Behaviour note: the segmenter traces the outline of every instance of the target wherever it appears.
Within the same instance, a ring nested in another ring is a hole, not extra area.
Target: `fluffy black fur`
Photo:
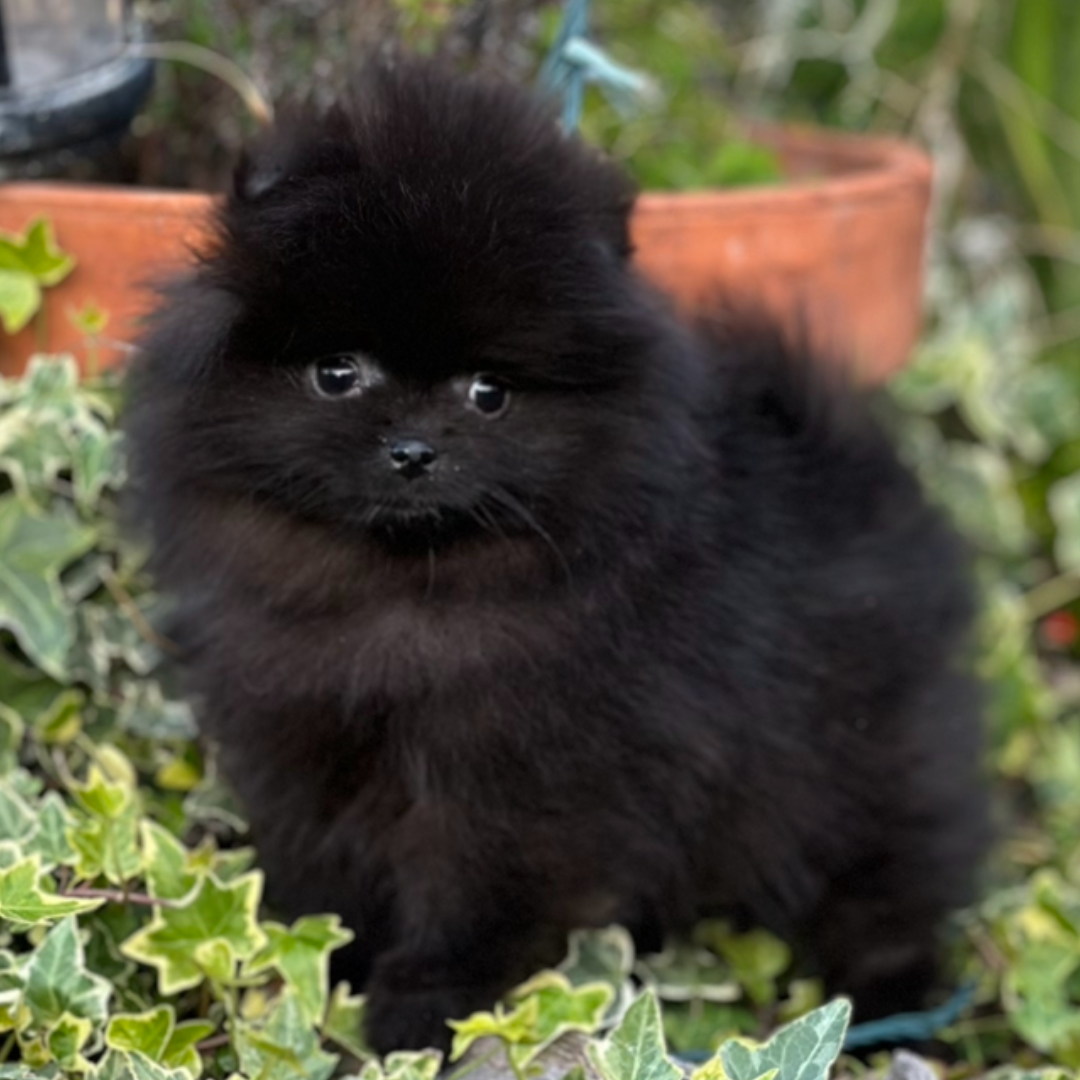
[[[626,923],[646,948],[708,912],[728,912],[801,941],[833,990],[853,993],[861,1018],[917,1006],[934,976],[935,937],[944,914],[969,899],[984,836],[977,696],[957,665],[970,615],[958,543],[930,509],[858,398],[766,333],[682,325],[628,263],[628,182],[520,92],[412,66],[373,69],[345,105],[277,132],[240,167],[213,246],[164,301],[135,367],[129,423],[138,506],[152,528],[158,579],[179,601],[178,635],[206,730],[221,741],[227,772],[247,807],[274,902],[288,913],[339,911],[357,935],[338,969],[370,991],[369,1036],[378,1049],[446,1043],[444,1020],[485,1006],[537,965],[559,955],[571,927]],[[369,385],[358,395],[327,400],[313,391],[310,364],[341,352],[364,356]],[[388,451],[400,437],[422,438],[439,454],[433,469],[398,471]],[[509,387],[509,408],[487,417],[466,398],[476,372]]]

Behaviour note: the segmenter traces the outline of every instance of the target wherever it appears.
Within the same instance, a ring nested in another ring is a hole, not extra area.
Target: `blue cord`
[[[887,1045],[908,1042],[919,1042],[929,1040],[942,1030],[954,1024],[972,1003],[975,993],[974,983],[962,987],[948,1000],[936,1008],[919,1012],[904,1013],[854,1025],[848,1029],[844,1045],[845,1051],[877,1044]]]
[[[624,114],[631,112],[641,101],[655,96],[653,84],[647,77],[619,64],[588,40],[590,0],[567,0],[566,8],[553,45],[541,68],[539,79],[542,86],[563,99],[562,121],[565,131],[575,131],[580,122],[586,85],[593,82],[603,91],[614,107]]]
[[[930,1010],[900,1014],[851,1026],[846,1033],[843,1049],[849,1051],[877,1045],[888,1047],[906,1043],[927,1042],[944,1029],[953,1025],[972,1003],[975,993],[974,983],[964,986],[942,1005]],[[711,1060],[715,1055],[714,1051],[693,1050],[676,1053],[674,1057],[695,1065]]]

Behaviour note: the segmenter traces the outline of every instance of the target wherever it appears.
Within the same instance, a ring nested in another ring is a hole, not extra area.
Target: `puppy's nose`
[[[437,457],[436,450],[420,438],[408,437],[394,440],[389,447],[389,455],[395,469],[409,478],[421,475],[433,465]]]

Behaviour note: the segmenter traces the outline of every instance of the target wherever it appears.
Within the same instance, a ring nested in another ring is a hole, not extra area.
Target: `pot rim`
[[[747,128],[751,138],[774,149],[821,153],[841,167],[841,171],[818,176],[800,177],[773,184],[758,184],[735,188],[694,189],[675,192],[646,190],[639,197],[637,205],[651,216],[679,216],[721,211],[741,214],[764,211],[804,212],[808,203],[870,203],[903,187],[925,189],[933,177],[933,162],[927,153],[911,142],[888,136],[866,136],[807,125],[758,125]]]
[[[749,213],[765,211],[805,212],[807,203],[868,202],[907,186],[924,188],[933,174],[931,158],[917,146],[898,138],[843,133],[813,126],[753,125],[748,129],[753,138],[775,149],[821,153],[842,168],[840,172],[744,187],[670,191],[644,190],[637,198],[636,209],[652,218],[693,216],[702,212]],[[136,203],[151,213],[191,217],[219,203],[220,193],[149,187],[71,183],[63,181],[14,181],[0,185],[0,198],[11,195],[24,201],[40,200],[42,212],[48,213],[49,203],[61,202],[88,214],[131,214]]]

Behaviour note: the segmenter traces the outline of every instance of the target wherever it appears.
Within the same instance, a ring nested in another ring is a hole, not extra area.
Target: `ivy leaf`
[[[94,336],[102,334],[106,329],[110,320],[109,313],[103,309],[93,301],[89,301],[80,309],[69,311],[69,319],[72,325],[81,333],[88,336]]]
[[[108,1051],[91,1075],[92,1080],[191,1080],[190,1074],[180,1069],[171,1069],[154,1062],[144,1054],[136,1051],[122,1051],[113,1049]]]
[[[789,967],[792,959],[790,950],[786,944],[765,930],[753,930],[743,934],[734,934],[724,927],[715,934],[710,944],[730,964],[735,981],[739,983],[753,1002],[758,1005],[769,1005],[775,1002],[777,997],[777,980]]]
[[[48,1031],[45,1041],[50,1053],[63,1069],[74,1072],[84,1072],[87,1068],[87,1063],[80,1053],[90,1038],[94,1027],[89,1019],[65,1013]]]
[[[308,1080],[328,1080],[337,1063],[337,1057],[321,1050],[317,1032],[305,1019],[295,995],[286,989],[276,1002],[264,1024],[259,1027],[247,1024],[237,1024],[234,1039],[242,1073],[260,1080],[296,1080],[298,1075]]]
[[[26,726],[22,718],[14,708],[0,700],[0,776],[5,776],[18,768],[18,755],[24,740]]]
[[[512,995],[513,1000],[522,1001],[533,999],[537,1002],[535,1023],[527,1044],[510,1047],[511,1060],[521,1071],[549,1046],[569,1031],[579,1031],[591,1034],[598,1029],[614,996],[612,988],[607,983],[592,983],[574,988],[564,974],[549,971],[541,973],[515,990]]]
[[[372,1052],[363,1039],[363,1021],[365,1005],[364,995],[351,995],[351,986],[346,982],[342,982],[335,987],[331,995],[322,1027],[322,1034],[357,1058],[369,1057]]]
[[[26,982],[23,1001],[38,1027],[47,1028],[61,1021],[66,1014],[93,1022],[103,1022],[107,1014],[107,1003],[113,991],[109,981],[86,971],[84,953],[75,919],[67,918],[57,924],[31,956],[25,971]]]
[[[630,976],[634,965],[635,953],[633,941],[629,933],[622,927],[614,926],[599,930],[576,930],[570,936],[567,957],[557,968],[575,985],[600,981],[607,982],[614,990],[618,990]]]
[[[125,956],[157,969],[160,992],[167,995],[197,986],[203,981],[204,972],[196,958],[196,950],[211,943],[219,941],[226,944],[235,958],[245,960],[265,944],[266,937],[258,925],[256,914],[262,888],[262,874],[256,871],[244,875],[228,885],[221,885],[211,876],[204,878],[194,892],[176,907],[157,907],[149,923],[125,942],[120,949]]]
[[[28,656],[46,673],[62,681],[65,677],[64,660],[74,640],[73,623],[59,586],[59,572],[88,550],[95,540],[95,531],[58,512],[47,514],[28,509],[13,493],[0,498],[0,626],[11,630]]]
[[[86,783],[71,785],[71,793],[76,802],[91,816],[108,820],[118,820],[133,802],[132,784],[108,777],[98,762],[90,766]]]
[[[539,1004],[536,998],[528,998],[509,1013],[499,1004],[490,1012],[478,1012],[461,1021],[449,1020],[449,1026],[455,1031],[450,1058],[451,1062],[460,1059],[474,1042],[481,1038],[492,1036],[499,1038],[510,1046],[531,1042],[537,1025]]]
[[[14,930],[22,930],[68,916],[96,910],[104,902],[99,899],[91,899],[60,897],[44,892],[39,883],[42,874],[41,857],[34,854],[0,870],[0,919],[8,920]]]
[[[75,258],[62,252],[56,245],[51,225],[45,218],[39,218],[32,223],[26,234],[19,252],[23,266],[43,285],[48,286],[56,285],[70,273],[75,265]]]
[[[837,999],[781,1027],[766,1043],[756,1044],[746,1040],[730,1040],[721,1046],[718,1055],[729,1080],[757,1080],[765,1074],[776,1070],[776,1080],[826,1080],[833,1064],[841,1052],[851,1013],[851,1005],[846,999]]]
[[[0,321],[8,334],[15,334],[24,328],[40,308],[42,298],[40,285],[33,275],[24,270],[0,268]]]
[[[78,735],[82,728],[81,711],[85,701],[84,695],[78,690],[69,689],[57,695],[46,709],[39,713],[33,723],[33,735],[48,745],[67,745]]]
[[[593,1065],[605,1080],[681,1080],[682,1071],[667,1055],[659,1007],[655,992],[650,989],[643,992],[627,1011],[617,1028],[605,1040],[590,1045],[587,1052]]]
[[[138,1053],[158,1064],[183,1071],[193,1080],[202,1072],[201,1059],[195,1045],[215,1031],[214,1025],[208,1021],[196,1020],[177,1024],[173,1006],[161,1005],[153,1009],[137,1014],[119,1014],[110,1019],[105,1032],[106,1046],[115,1050]]]
[[[313,1023],[322,1018],[327,1005],[330,953],[353,939],[353,933],[341,927],[340,917],[334,915],[301,917],[290,929],[278,923],[268,922],[261,925],[267,936],[267,943],[245,965],[247,974],[256,974],[275,967],[295,993],[300,1008],[308,1022]]]
[[[381,1061],[375,1060],[366,1062],[357,1080],[435,1080],[439,1073],[442,1062],[442,1054],[434,1049],[421,1051],[404,1051],[392,1052]]]
[[[198,1043],[212,1035],[216,1029],[211,1022],[199,1020],[189,1020],[176,1025],[164,1050],[162,1061],[165,1065],[183,1070],[194,1080],[202,1073],[202,1059],[197,1047]]]
[[[119,1014],[110,1018],[104,1035],[107,1047],[124,1051],[139,1051],[154,1061],[161,1061],[175,1026],[175,1011],[170,1005],[162,1005],[139,1014]]]
[[[144,820],[140,826],[148,894],[156,898],[179,900],[188,895],[198,882],[200,876],[189,867],[189,852],[173,834],[155,822]]]
[[[73,820],[58,792],[52,791],[43,798],[37,809],[35,831],[23,845],[23,850],[28,854],[37,853],[45,866],[67,865],[75,862],[76,856],[67,839],[67,830],[73,826]]]
[[[1049,511],[1056,527],[1054,554],[1059,567],[1063,571],[1080,571],[1080,471],[1054,484],[1050,489],[1047,496]]]
[[[234,980],[237,957],[230,943],[219,938],[202,942],[195,947],[193,957],[196,963],[206,978],[218,984],[229,984]]]
[[[76,855],[74,866],[76,876],[81,880],[92,880],[102,874],[113,884],[122,885],[138,876],[142,870],[143,860],[138,844],[139,815],[134,802],[130,802],[118,817],[85,818],[67,830],[66,837]]]
[[[35,830],[35,816],[22,797],[7,783],[0,783],[0,840],[9,840],[18,843],[24,840]]]

